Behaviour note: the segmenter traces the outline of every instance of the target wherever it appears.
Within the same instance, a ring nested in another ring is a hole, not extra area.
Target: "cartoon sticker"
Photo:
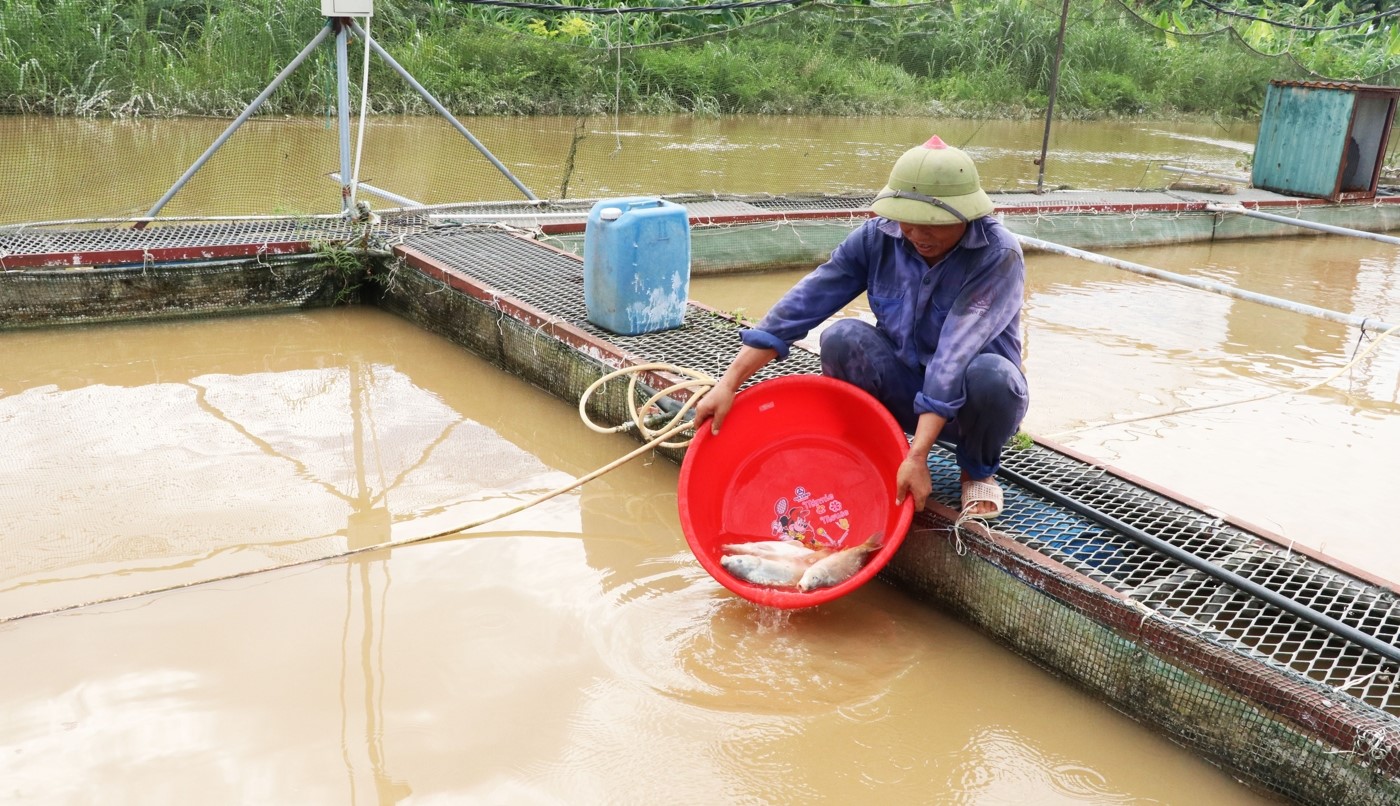
[[[785,496],[774,503],[774,511],[777,517],[771,523],[771,534],[778,539],[794,540],[814,549],[829,548],[841,545],[849,533],[850,525],[850,514],[833,492],[815,496],[803,486],[795,487],[792,504]]]

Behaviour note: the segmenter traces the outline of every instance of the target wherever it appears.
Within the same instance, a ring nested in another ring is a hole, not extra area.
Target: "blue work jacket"
[[[740,333],[745,345],[776,350],[780,359],[787,356],[791,344],[865,292],[878,329],[889,339],[902,363],[923,374],[922,388],[913,401],[915,413],[934,412],[951,421],[965,402],[964,375],[971,359],[984,352],[999,354],[1021,367],[1020,313],[1024,294],[1024,261],[1020,246],[1010,232],[992,217],[983,217],[970,222],[961,240],[932,268],[902,234],[897,222],[875,217],[850,234],[832,253],[829,260],[812,271],[783,296],[756,326]]]

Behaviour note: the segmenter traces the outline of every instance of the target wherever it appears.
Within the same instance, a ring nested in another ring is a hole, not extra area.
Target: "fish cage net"
[[[1009,448],[1003,460],[1006,471],[1090,507],[1106,519],[1101,523],[1064,508],[1014,479],[1005,484],[1005,510],[988,531],[973,527],[955,529],[949,519],[923,512],[882,577],[963,614],[1003,642],[1250,780],[1252,784],[1305,803],[1392,804],[1400,793],[1400,674],[1394,662],[1135,540],[1115,523],[1150,534],[1221,568],[1393,645],[1400,634],[1400,599],[1396,593],[1059,451],[1036,444]],[[458,267],[487,286],[614,344],[639,361],[677,363],[718,375],[739,346],[739,331],[726,316],[691,307],[681,329],[619,337],[589,324],[575,284],[557,278],[578,276],[578,262],[503,232],[464,231],[413,236],[405,244],[427,258]],[[940,446],[929,459],[935,500],[947,505],[959,500],[960,472],[951,454]],[[820,372],[818,355],[796,347],[785,361],[767,365],[753,380]],[[549,350],[520,349],[521,375],[568,376]],[[397,296],[404,307],[439,295],[422,289]]]
[[[358,178],[357,198],[377,209],[527,198],[490,160],[495,157],[536,198],[556,200],[667,193],[867,193],[878,187],[897,154],[936,131],[962,147],[996,142],[1000,135],[985,117],[1044,115],[1060,11],[1055,5],[999,0],[974,7],[940,2],[890,6],[778,0],[702,10],[444,0],[439,2],[380,2],[367,24],[370,37],[470,132],[479,149],[358,34],[348,35],[341,69],[334,35],[321,40],[157,213],[164,217],[340,214],[343,183]],[[316,0],[143,3],[13,0],[0,22],[0,224],[144,216],[327,26]],[[1168,21],[1114,0],[1074,8],[1069,20],[1056,108],[1074,115],[1129,114],[1153,104],[1187,109],[1190,95],[1233,98],[1241,111],[1257,107],[1269,78],[1315,78],[1289,55],[1257,52],[1234,29],[1202,21],[1200,34],[1167,33]],[[1163,69],[1161,81],[1098,80],[1127,59],[1203,65],[1214,86]],[[860,135],[829,137],[855,116],[891,116],[886,137],[875,143]],[[1036,175],[1029,160],[982,177],[985,188],[1013,187]],[[348,167],[342,159],[341,78],[348,101]],[[792,116],[820,116],[821,138],[807,137]],[[737,137],[740,118],[763,117]],[[1366,79],[1380,83],[1398,78],[1395,70]],[[1142,53],[1144,31],[1156,45]],[[662,130],[653,122],[676,115]]]
[[[1215,629],[1210,617],[1185,613],[1129,591],[1128,575],[1066,573],[1062,567],[1024,552],[1016,544],[1027,543],[1023,518],[998,535],[954,529],[950,520],[924,514],[885,574],[899,586],[951,607],[1029,659],[1092,691],[1096,697],[1225,767],[1252,787],[1297,803],[1391,804],[1400,794],[1396,771],[1400,755],[1400,727],[1392,712],[1376,707],[1375,690],[1393,686],[1394,670],[1357,674],[1345,693],[1320,682],[1320,675],[1296,662],[1306,653],[1344,667],[1347,651],[1314,634],[1292,646],[1251,648],[1248,641]],[[1083,569],[1109,555],[1085,549],[1106,535],[1090,534],[1068,548],[1081,556],[1074,567]],[[1281,619],[1246,607],[1235,617],[1240,623],[1253,618],[1262,632]],[[1225,599],[1220,587],[1198,575],[1181,583]],[[1021,456],[1022,463],[1036,461],[1039,450]],[[1074,555],[1053,550],[1047,553],[1062,560]]]

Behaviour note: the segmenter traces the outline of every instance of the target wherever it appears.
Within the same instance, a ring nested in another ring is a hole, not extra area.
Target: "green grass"
[[[930,113],[1013,117],[1044,112],[1055,57],[1058,5],[1024,0],[980,0],[881,8],[859,5],[764,9],[673,15],[594,16],[460,5],[446,0],[407,0],[380,4],[370,30],[433,93],[458,114],[595,114],[614,109],[635,113],[880,115]],[[0,112],[127,116],[237,113],[248,103],[324,24],[315,0],[0,0]],[[1262,56],[1220,30],[1220,22],[1186,1],[1138,6],[1150,25],[1112,0],[1072,6],[1056,108],[1065,117],[1204,115],[1243,116],[1257,112],[1269,78],[1305,76],[1292,58]],[[1245,38],[1262,51],[1289,53],[1335,78],[1371,76],[1400,66],[1400,34],[1300,33],[1250,26]],[[265,107],[271,113],[324,113],[334,82],[331,48],[325,47],[296,72]],[[425,103],[376,57],[370,66],[373,107],[384,112],[428,112]],[[1290,6],[1268,12],[1302,20],[1309,12]],[[357,84],[361,46],[351,43],[351,72]],[[1217,34],[1200,37],[1169,36],[1162,28]],[[1335,5],[1315,10],[1332,20],[1341,14]]]

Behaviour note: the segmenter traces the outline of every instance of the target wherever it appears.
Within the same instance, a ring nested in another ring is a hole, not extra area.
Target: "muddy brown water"
[[[1254,124],[1173,121],[1057,122],[1053,128],[1043,177],[1038,165],[1045,130],[1041,121],[970,121],[932,118],[634,117],[586,119],[569,169],[575,118],[473,118],[465,121],[475,137],[541,199],[693,192],[766,194],[873,192],[882,186],[892,163],[904,150],[936,134],[976,158],[984,187],[990,190],[1028,190],[1036,187],[1161,188],[1182,177],[1161,167],[1173,165],[1240,175],[1255,138]],[[208,119],[112,121],[0,115],[0,224],[91,217],[144,215],[227,127],[230,120]],[[160,212],[166,216],[334,213],[340,211],[340,187],[329,175],[340,170],[335,122],[322,118],[255,118],[240,128]],[[424,204],[525,198],[469,142],[438,117],[370,117],[358,177],[373,187]],[[359,196],[376,208],[398,207],[401,203],[364,189]]]
[[[553,501],[459,537],[15,621],[0,626],[7,681],[0,689],[0,800],[29,803],[681,802],[685,803],[882,802],[1009,803],[1267,803],[1220,771],[943,614],[876,582],[826,607],[782,615],[738,601],[703,572],[687,551],[676,515],[674,464],[637,461]],[[585,430],[572,408],[385,312],[365,308],[155,324],[0,333],[0,438],[8,446],[0,488],[5,527],[0,603],[5,617],[321,556],[384,539],[426,534],[476,519],[575,478],[629,450],[634,442]]]
[[[776,616],[731,597],[689,557],[676,517],[674,465],[636,462],[544,505],[455,538],[204,585],[200,582],[465,524],[564,483],[631,450],[631,441],[586,431],[571,408],[388,314],[357,309],[127,326],[0,333],[0,515],[0,619],[181,585],[190,587],[0,625],[7,684],[0,688],[0,799],[27,803],[278,802],[714,802],[1219,803],[1267,802],[1216,769],[1001,648],[960,622],[877,583],[818,610]],[[1115,421],[1304,387],[1349,361],[1355,331],[1066,259],[1032,256],[1027,298],[1027,362],[1034,397],[1027,428],[1389,577],[1400,577],[1384,537],[1398,512],[1388,496],[1400,349],[1389,342],[1325,389],[1128,424]],[[987,188],[1024,189],[1036,183],[1039,123],[895,119],[623,118],[589,120],[573,173],[563,170],[573,119],[473,119],[471,129],[543,197],[580,197],[715,189],[738,193],[873,190],[901,150],[935,132],[976,156]],[[83,121],[0,117],[1,222],[144,212],[228,121]],[[1135,261],[1400,322],[1396,250],[1363,241],[1309,239],[1120,252]],[[333,211],[334,128],[321,119],[250,123],[167,209],[172,215]],[[1164,161],[1235,173],[1254,136],[1249,125],[1126,123],[1057,125],[1045,182],[1083,187],[1162,187]],[[452,131],[425,119],[386,119],[371,127],[363,179],[424,202],[514,197]],[[798,274],[696,279],[693,298],[758,317]]]

